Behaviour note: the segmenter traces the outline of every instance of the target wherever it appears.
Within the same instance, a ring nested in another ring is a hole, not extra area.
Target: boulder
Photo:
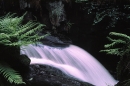
[[[65,74],[60,70],[50,66],[46,65],[40,65],[36,64],[34,65],[30,65],[29,71],[25,74],[23,75],[23,79],[26,83],[27,84],[23,86],[95,86],[91,84],[90,83],[84,82],[81,81],[71,77]]]

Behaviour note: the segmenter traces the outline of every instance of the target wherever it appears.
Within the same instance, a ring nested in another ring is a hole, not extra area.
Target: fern
[[[0,49],[0,54],[2,57],[0,59],[1,60],[0,67],[0,73],[8,82],[16,84],[25,84],[25,82],[23,82],[21,75],[16,71],[14,70],[16,69],[12,69],[12,67],[11,63],[6,63],[9,57],[9,61],[11,59],[18,59],[23,65],[24,66],[28,66],[30,63],[30,59],[29,59],[25,56],[18,55],[21,53],[16,54],[14,53],[18,53],[15,51],[20,51],[18,50],[13,50],[13,51],[10,49],[20,49],[20,46],[35,43],[46,36],[50,34],[42,35],[40,36],[39,34],[41,30],[46,25],[30,21],[25,24],[22,24],[23,19],[26,14],[26,13],[22,16],[21,17],[15,16],[15,13],[11,14],[12,13],[8,13],[7,15],[0,17],[0,47],[3,49]],[[16,55],[12,55],[11,53],[15,54]],[[6,60],[3,59],[7,58],[6,59]],[[4,55],[3,53],[4,51]]]
[[[41,39],[45,37],[43,36],[39,36],[38,33],[41,29],[42,28],[46,25],[34,22],[31,21],[23,25],[22,24],[23,19],[25,14],[23,16],[19,17],[14,17],[15,14],[7,14],[6,16],[2,17],[1,16],[0,23],[0,44],[2,44],[10,46],[18,46],[30,44],[36,42]]]
[[[110,36],[119,37],[119,39],[115,38],[117,39],[110,38],[112,37],[107,37],[109,41],[110,39],[111,43],[107,44],[104,45],[105,50],[104,48],[104,50],[100,50],[100,52],[105,52],[107,54],[120,56],[120,60],[117,65],[117,75],[119,79],[121,76],[122,71],[124,71],[124,67],[129,64],[130,58],[129,59],[130,55],[130,36],[129,36],[125,34],[113,32],[110,32],[109,36],[110,34]],[[121,46],[118,46],[119,45]],[[124,57],[126,58],[123,58]]]
[[[117,48],[115,49],[110,49],[100,50],[100,52],[106,52],[106,54],[115,55],[119,56],[120,55],[119,50],[121,48]]]
[[[112,35],[116,36],[121,37],[127,40],[130,40],[130,36],[129,36],[125,34],[113,32],[111,32],[110,35]]]
[[[11,83],[20,84],[24,84],[26,83],[22,81],[22,78],[19,73],[18,73],[13,69],[11,67],[10,68],[8,64],[1,62],[0,65],[0,74],[1,74]]]
[[[99,51],[101,52],[105,52],[109,54],[114,54],[114,56],[117,52],[117,55],[123,56],[124,55],[129,52],[130,52],[129,48],[130,46],[129,47],[130,41],[129,43],[130,39],[130,36],[128,36],[125,34],[113,32],[109,32],[111,33],[108,35],[113,36],[115,36],[116,38],[116,36],[121,38],[117,39],[113,39],[109,37],[107,37],[109,41],[110,39],[111,43],[103,45],[105,46],[103,47],[107,49],[103,50]],[[116,48],[117,45],[121,44],[119,45],[123,44],[122,45],[121,49],[120,47],[118,48]],[[114,48],[114,49],[111,48],[115,47]],[[128,49],[127,50],[127,48],[128,48]]]

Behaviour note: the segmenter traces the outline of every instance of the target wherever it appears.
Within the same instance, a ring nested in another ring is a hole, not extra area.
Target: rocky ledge
[[[26,83],[26,85],[24,86],[94,86],[94,85],[84,82],[80,81],[68,76],[58,69],[55,68],[47,65],[40,65],[34,64],[36,65],[30,65],[28,73],[24,74],[23,77],[23,78]]]

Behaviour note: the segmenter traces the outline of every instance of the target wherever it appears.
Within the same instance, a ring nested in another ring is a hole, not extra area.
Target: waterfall
[[[40,44],[35,45],[31,44],[27,46],[22,46],[21,49],[21,54],[26,54],[31,60],[31,64],[44,64],[52,66],[57,68],[64,72],[66,74],[72,77],[85,82],[88,82],[96,86],[114,86],[117,82],[109,73],[94,57],[84,50],[77,46],[73,45],[69,45],[69,46],[64,48],[58,47],[52,47],[45,45],[38,43]]]

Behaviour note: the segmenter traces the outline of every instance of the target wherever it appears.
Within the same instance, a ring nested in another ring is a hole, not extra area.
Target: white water
[[[23,46],[21,48],[21,54],[26,54],[30,59],[31,57],[31,64],[44,64],[49,65],[55,67],[59,69],[68,75],[75,78],[83,81],[88,82],[96,86],[114,86],[117,82],[109,73],[96,59],[87,52],[84,50],[74,45],[69,45],[71,46],[61,49],[63,48],[56,48],[40,44],[36,45],[38,46],[33,45]]]

